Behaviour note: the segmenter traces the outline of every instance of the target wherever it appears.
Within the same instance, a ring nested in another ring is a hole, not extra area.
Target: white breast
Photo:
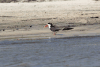
[[[52,25],[48,24],[49,29],[52,27],[50,26]]]

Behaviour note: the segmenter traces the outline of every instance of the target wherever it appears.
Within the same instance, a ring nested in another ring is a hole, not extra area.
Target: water
[[[91,66],[89,67],[94,66],[100,66],[100,36],[96,36],[94,37],[76,37],[62,38],[54,39],[56,38],[51,39],[47,39],[33,40],[10,40],[0,41],[0,67],[68,67],[79,66],[84,67]]]

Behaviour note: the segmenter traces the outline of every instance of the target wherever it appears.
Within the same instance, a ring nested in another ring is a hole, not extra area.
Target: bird
[[[53,33],[53,35],[56,35],[57,32],[61,30],[63,31],[64,30],[69,30],[74,29],[69,26],[56,26],[51,23],[48,23],[48,24],[43,27],[46,28],[44,27],[49,27],[49,28]]]

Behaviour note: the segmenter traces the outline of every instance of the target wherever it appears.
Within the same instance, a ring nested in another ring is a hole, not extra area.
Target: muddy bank
[[[31,38],[35,38],[35,37],[36,36],[36,38],[40,37],[61,37],[74,36],[78,35],[76,36],[82,35],[82,32],[85,36],[85,34],[92,35],[98,35],[100,32],[99,33],[100,25],[100,2],[88,1],[90,2],[85,2],[67,1],[64,1],[60,2],[51,2],[33,3],[20,3],[0,4],[1,7],[0,8],[1,9],[0,14],[0,34],[1,38],[0,39],[12,38],[28,37],[31,35],[32,35]],[[50,22],[56,25],[61,26],[69,26],[74,28],[73,30],[69,31],[62,31],[58,32],[58,35],[54,36],[52,36],[52,32],[47,28],[44,29],[44,26]],[[38,37],[36,35],[37,33],[38,35]],[[62,35],[59,35],[60,34]]]

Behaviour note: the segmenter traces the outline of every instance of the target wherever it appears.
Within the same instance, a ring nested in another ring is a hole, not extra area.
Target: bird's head
[[[50,27],[54,25],[51,23],[49,23],[43,28],[47,27],[52,28]]]

